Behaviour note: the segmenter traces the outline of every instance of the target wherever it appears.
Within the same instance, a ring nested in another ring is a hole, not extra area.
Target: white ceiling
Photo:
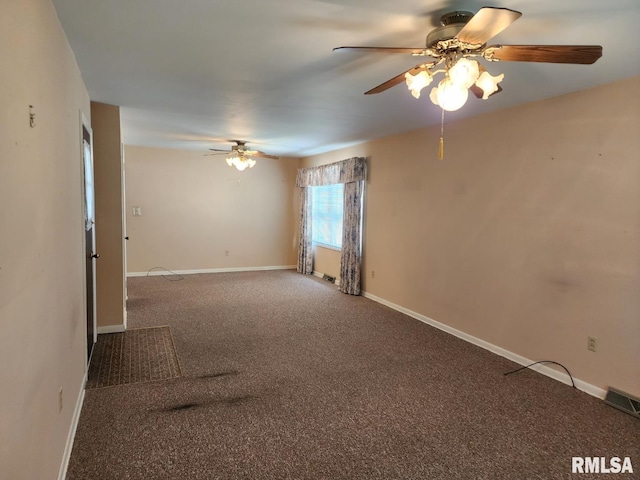
[[[487,3],[472,0],[230,0],[53,0],[92,100],[121,106],[123,137],[125,144],[195,149],[228,148],[227,139],[241,139],[271,155],[306,156],[388,135],[440,123],[440,110],[430,102],[427,95],[415,100],[403,84],[379,94],[366,96],[362,93],[421,62],[410,55],[396,55],[331,52],[334,47],[346,45],[424,47],[426,34],[438,25],[441,14],[458,9],[475,12]],[[640,74],[640,0],[504,0],[488,5],[516,9],[524,15],[489,43],[511,44],[602,44],[603,57],[590,66],[512,62],[484,64],[492,74],[504,72],[503,92],[484,101],[472,97],[459,112],[447,113],[447,121],[584,89]]]

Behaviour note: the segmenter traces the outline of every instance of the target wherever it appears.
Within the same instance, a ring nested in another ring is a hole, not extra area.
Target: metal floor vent
[[[637,418],[640,418],[640,399],[634,397],[626,393],[611,387],[610,387],[604,400],[606,404],[623,411]]]
[[[335,277],[325,274],[324,274],[322,278],[327,281],[331,283],[335,283]]]

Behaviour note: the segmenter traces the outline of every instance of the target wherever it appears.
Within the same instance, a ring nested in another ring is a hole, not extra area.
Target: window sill
[[[341,248],[329,245],[322,243],[316,242],[314,242],[312,243],[313,247],[319,247],[330,250],[341,252]]]

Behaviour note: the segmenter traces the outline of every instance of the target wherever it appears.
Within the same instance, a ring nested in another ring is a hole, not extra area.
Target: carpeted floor
[[[590,396],[529,370],[503,376],[518,365],[367,299],[341,294],[334,285],[287,270],[185,276],[181,282],[158,277],[129,278],[128,318],[130,327],[170,326],[184,377],[87,391],[67,475],[68,480],[123,479],[570,479],[573,456],[631,456],[636,476],[616,475],[622,478],[636,478],[640,472],[640,421]],[[574,478],[603,478],[584,474]]]
[[[158,327],[134,328],[123,332],[100,335],[94,348],[87,380],[86,388],[97,388],[168,379],[181,376],[180,367],[171,335],[170,329],[167,325]]]

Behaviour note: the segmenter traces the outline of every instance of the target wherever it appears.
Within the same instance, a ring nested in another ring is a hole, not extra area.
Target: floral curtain
[[[296,182],[297,187],[319,186],[360,181],[366,179],[366,162],[365,158],[359,157],[354,157],[346,160],[316,167],[301,169],[298,170]]]
[[[300,234],[297,271],[301,273],[313,273],[313,266],[311,224],[311,190],[307,187],[345,183],[344,192],[343,223],[343,241],[341,253],[340,282],[340,290],[345,293],[356,295],[360,295],[361,263],[361,225],[362,199],[366,174],[366,159],[361,157],[354,157],[346,160],[316,167],[297,170],[296,186],[300,188]]]
[[[297,273],[308,274],[313,274],[313,268],[312,229],[311,189],[308,187],[300,188],[300,193],[299,242],[297,269]]]
[[[353,182],[345,183],[344,188],[343,229],[343,234],[341,256],[340,279],[340,291],[353,295],[360,295],[361,265],[361,228],[362,194],[364,181]]]

